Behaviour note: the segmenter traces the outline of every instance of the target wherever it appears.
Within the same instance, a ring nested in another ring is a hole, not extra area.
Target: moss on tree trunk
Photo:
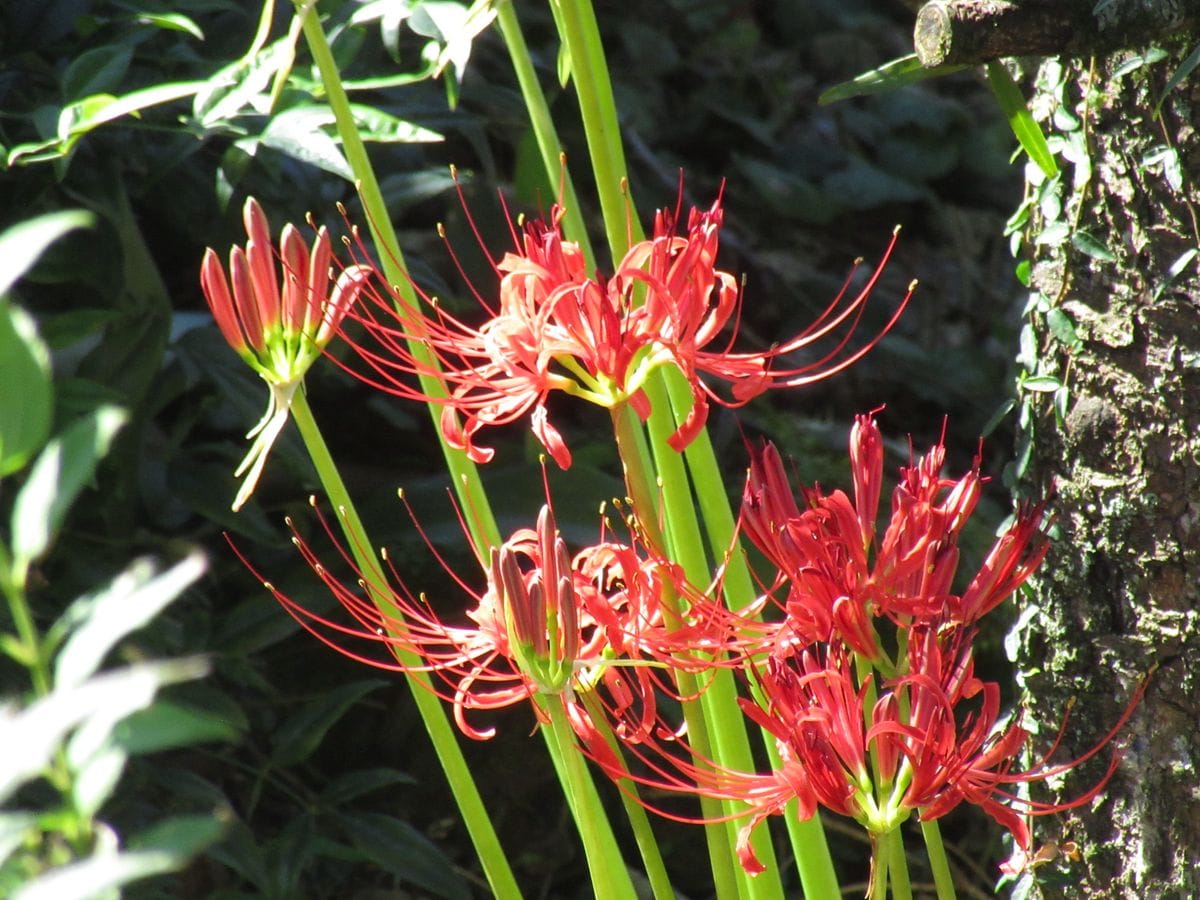
[[[1029,234],[1058,235],[1034,247],[1033,288],[1044,296],[1041,310],[1032,314],[1025,356],[1039,356],[1041,372],[1058,376],[1070,392],[1056,415],[1049,393],[1028,395],[1032,455],[1022,483],[1031,494],[1053,483],[1059,537],[1040,572],[1026,607],[1036,606],[1015,636],[1023,688],[1044,744],[1051,742],[1072,697],[1077,699],[1060,756],[1077,755],[1092,747],[1120,716],[1136,686],[1152,666],[1158,666],[1138,711],[1117,740],[1124,757],[1106,792],[1090,805],[1036,825],[1038,840],[1075,841],[1081,858],[1041,867],[1034,892],[1046,898],[1200,898],[1200,274],[1200,254],[1187,255],[1200,245],[1200,71],[1169,94],[1157,118],[1153,109],[1191,45],[1177,42],[1168,58],[1129,70],[1130,52],[1102,60],[1042,65],[1035,104],[1047,117],[1046,127],[1073,145],[1059,187],[1040,190],[1061,200],[1036,205]],[[1079,796],[1104,773],[1107,751],[1065,781],[1054,801]]]

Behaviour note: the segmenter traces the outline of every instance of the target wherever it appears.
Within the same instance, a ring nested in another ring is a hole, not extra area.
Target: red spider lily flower
[[[646,558],[633,547],[605,540],[570,557],[549,504],[543,507],[535,530],[520,529],[485,561],[477,550],[487,587],[477,593],[429,546],[450,576],[472,601],[462,624],[449,624],[431,607],[425,596],[410,590],[385,553],[386,569],[362,573],[339,544],[338,552],[359,578],[353,587],[332,573],[293,528],[293,540],[305,559],[349,615],[349,622],[327,618],[293,601],[268,582],[263,583],[299,623],[321,641],[357,661],[392,671],[432,673],[432,690],[453,705],[455,721],[465,736],[480,740],[492,737],[495,729],[475,727],[467,717],[472,711],[502,709],[528,700],[562,702],[576,725],[587,717],[577,703],[577,694],[592,690],[597,683],[612,681],[628,716],[633,710],[649,724],[654,714],[654,688],[663,686],[651,672],[657,656],[672,653],[684,638],[673,639],[664,626],[660,605],[665,579],[678,577],[670,567]],[[361,641],[387,648],[387,656],[376,656],[354,646]],[[328,537],[337,543],[326,517],[318,515]],[[633,670],[632,678],[615,670]]]
[[[877,512],[881,493],[883,446],[878,428],[872,416],[859,416],[850,435],[854,501],[838,489],[826,495],[818,486],[801,489],[801,505],[794,499],[780,455],[770,443],[752,452],[752,460],[743,498],[740,527],[778,570],[778,582],[787,584],[786,606],[790,628],[804,642],[840,636],[857,652],[878,663],[884,660],[873,621],[883,615],[903,626],[917,620],[971,624],[1012,594],[1026,580],[1046,554],[1047,544],[1040,532],[1044,506],[1022,506],[1013,525],[996,541],[983,566],[961,595],[952,592],[958,561],[957,539],[978,501],[982,479],[977,466],[957,480],[941,477],[945,453],[943,440],[913,465],[904,468],[892,496],[890,519],[881,538],[877,538]]]
[[[405,309],[389,292],[372,291],[351,316],[364,327],[368,339],[353,342],[369,371],[354,373],[370,384],[396,395],[443,405],[442,428],[447,440],[479,463],[491,459],[492,451],[474,440],[483,427],[513,422],[529,414],[533,431],[561,468],[568,468],[572,458],[559,432],[549,421],[545,403],[550,392],[561,391],[609,408],[629,403],[644,420],[651,410],[643,389],[650,374],[664,365],[675,365],[691,384],[693,408],[669,441],[677,451],[685,447],[704,426],[710,401],[736,407],[770,387],[801,386],[835,374],[865,355],[893,325],[911,296],[912,285],[888,323],[860,347],[851,348],[851,336],[895,243],[895,236],[861,291],[848,298],[850,279],[817,320],[800,334],[761,352],[733,352],[741,294],[735,277],[715,267],[723,213],[720,198],[706,211],[692,209],[684,233],[676,233],[676,214],[657,212],[653,236],[631,248],[610,278],[588,277],[580,247],[564,239],[559,224],[562,210],[555,206],[547,222],[528,222],[514,239],[517,249],[493,265],[501,279],[495,306],[475,292],[487,319],[477,327],[452,315],[424,294],[420,312]],[[431,397],[409,383],[412,374],[436,376],[446,385],[446,397]],[[412,354],[408,341],[421,342],[437,365]],[[727,400],[707,384],[707,377],[731,384]],[[807,364],[791,365],[789,359],[802,352],[816,354]],[[712,346],[726,332],[725,346]]]
[[[883,684],[878,700],[870,701],[873,676],[857,674],[849,647],[839,642],[786,648],[752,671],[759,688],[756,701],[738,700],[745,715],[775,738],[781,763],[770,773],[734,772],[698,755],[662,721],[625,741],[625,752],[640,764],[633,773],[592,730],[581,729],[585,750],[618,785],[629,779],[660,791],[744,802],[746,809],[727,818],[746,818],[736,845],[740,863],[752,875],[764,869],[751,850],[751,832],[769,816],[782,814],[793,800],[802,820],[814,814],[818,806],[855,820],[874,836],[890,833],[916,812],[924,821],[939,818],[964,802],[978,806],[1011,833],[1022,855],[1032,847],[1028,817],[1054,814],[1090,803],[1104,788],[1120,761],[1116,754],[1097,782],[1079,796],[1061,803],[1037,802],[1012,792],[1012,788],[1062,776],[1102,752],[1129,719],[1146,685],[1141,684],[1119,721],[1089,750],[1069,762],[1052,763],[1068,722],[1039,762],[1025,770],[1017,765],[1028,748],[1029,731],[1000,714],[1000,686],[974,675],[969,629],[920,627],[911,632],[906,673]],[[651,811],[680,821],[701,822],[710,820],[678,815],[639,798]]]
[[[232,505],[237,511],[252,494],[272,446],[287,421],[292,396],[307,371],[331,339],[340,322],[364,286],[369,273],[364,266],[347,267],[330,288],[332,255],[327,229],[320,228],[310,250],[297,229],[288,223],[281,232],[278,252],[271,241],[266,216],[256,199],[248,198],[242,216],[249,240],[244,249],[235,245],[230,251],[228,280],[217,253],[209,247],[204,255],[200,275],[201,287],[221,333],[232,348],[267,382],[270,392],[267,412],[246,437],[255,439],[250,451],[236,471],[235,476],[247,475]],[[276,273],[276,255],[282,263],[281,279]]]
[[[771,657],[763,668],[753,670],[764,705],[740,698],[743,713],[775,738],[781,764],[771,773],[752,773],[727,769],[697,754],[678,733],[662,722],[624,741],[626,753],[640,764],[635,772],[615,756],[597,734],[583,735],[585,751],[619,785],[629,779],[663,792],[700,795],[719,800],[745,803],[746,809],[725,818],[747,818],[739,833],[736,849],[742,866],[753,875],[765,870],[752,851],[751,834],[766,818],[783,813],[791,802],[797,803],[797,814],[802,820],[813,816],[819,805],[866,823],[874,812],[872,777],[868,762],[864,714],[868,685],[856,684],[850,654],[843,645],[831,648],[815,646]],[[714,820],[677,815],[636,797],[655,813],[680,821],[709,822]]]
[[[877,717],[867,736],[895,775],[892,797],[880,807],[883,828],[890,820],[898,824],[914,809],[924,821],[939,818],[964,802],[975,804],[1011,833],[1021,853],[1028,854],[1032,844],[1027,818],[1053,814],[1088,804],[1104,789],[1120,762],[1115,752],[1102,776],[1079,796],[1059,804],[1038,802],[1015,794],[1005,788],[1044,781],[1074,770],[1106,748],[1131,716],[1147,685],[1143,680],[1116,724],[1090,749],[1067,763],[1050,763],[1065,734],[1066,716],[1053,744],[1036,764],[1022,771],[1017,765],[1026,750],[1030,733],[1016,720],[1000,716],[1000,685],[979,679],[974,673],[970,631],[956,628],[940,634],[933,628],[919,628],[910,635],[908,673],[889,684],[892,703],[876,705],[891,714]],[[895,714],[907,706],[907,717]]]

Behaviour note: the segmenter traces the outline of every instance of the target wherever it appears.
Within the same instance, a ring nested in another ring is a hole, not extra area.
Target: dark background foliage
[[[244,240],[237,214],[247,194],[259,198],[277,228],[306,214],[344,231],[335,202],[361,222],[351,183],[304,158],[307,146],[264,110],[207,122],[184,102],[155,107],[82,135],[67,153],[43,160],[13,150],[51,138],[62,107],[85,96],[208,77],[246,52],[259,14],[254,4],[185,0],[157,11],[188,16],[204,36],[145,18],[146,5],[97,0],[16,0],[0,13],[0,140],[13,163],[0,176],[0,228],[56,208],[87,208],[98,224],[55,245],[16,293],[53,347],[61,422],[105,400],[127,407],[133,417],[41,571],[35,609],[44,620],[139,553],[170,559],[198,543],[211,558],[207,579],[121,650],[126,656],[207,653],[215,666],[208,680],[176,689],[178,702],[216,713],[236,727],[237,740],[158,754],[135,763],[105,814],[120,832],[173,810],[219,813],[231,822],[224,839],[181,876],[141,884],[145,896],[463,896],[481,892],[470,852],[406,694],[393,676],[351,664],[302,633],[230,552],[223,533],[285,592],[316,610],[332,605],[287,542],[284,515],[313,531],[305,498],[317,485],[294,435],[280,443],[254,502],[238,516],[228,511],[245,432],[262,411],[264,387],[223,344],[203,303],[197,276],[202,250]],[[599,3],[637,201],[644,219],[655,206],[674,206],[682,172],[686,201],[706,205],[723,189],[722,265],[746,276],[745,339],[761,346],[804,327],[835,293],[855,257],[876,260],[898,222],[905,230],[868,315],[878,327],[915,277],[919,294],[897,328],[869,358],[829,383],[765,398],[711,421],[733,493],[745,465],[743,437],[764,435],[778,442],[806,481],[846,484],[845,435],[853,414],[880,407],[896,466],[947,430],[954,473],[969,465],[991,416],[1008,396],[1020,309],[1003,222],[1020,201],[1020,174],[1008,161],[1014,142],[978,75],[966,73],[875,97],[819,107],[819,91],[910,50],[911,11],[899,2],[796,0],[726,3],[670,0],[653,4]],[[442,142],[374,144],[371,151],[415,279],[450,302],[469,298],[433,228],[442,221],[481,291],[491,285],[446,170],[458,166],[468,205],[495,253],[508,241],[497,196],[514,212],[547,207],[553,195],[540,172],[503,43],[488,32],[476,41],[457,108],[449,110],[441,83],[427,81],[362,95],[374,107],[445,136]],[[372,393],[327,364],[309,375],[309,396],[370,527],[412,578],[452,609],[457,602],[394,496],[404,486],[430,538],[468,573],[424,412]],[[531,716],[516,712],[498,719],[501,738],[467,750],[530,896],[581,896],[582,862],[551,774],[530,742]],[[591,502],[621,489],[601,412],[564,413],[578,466],[555,483],[568,536],[589,534]],[[537,508],[533,444],[522,430],[496,439],[502,450],[484,476],[512,527]],[[571,92],[557,88],[552,22],[543,7],[519,8],[578,179],[584,176],[584,147]],[[946,827],[964,883],[986,894],[1002,849],[994,828],[964,815]],[[664,847],[688,896],[705,896],[698,832],[663,825]],[[373,23],[340,46],[349,79],[396,71]],[[993,484],[972,537],[978,549],[1007,512],[1007,496]],[[868,852],[853,831],[832,825],[848,881]],[[989,439],[985,467],[998,476],[1011,440],[1003,427]],[[410,69],[421,42],[408,34],[400,58]],[[3,693],[20,692],[19,670],[5,668]],[[330,3],[328,12],[341,23],[358,5]],[[992,637],[992,665],[1004,659]],[[281,8],[273,36],[287,27]]]

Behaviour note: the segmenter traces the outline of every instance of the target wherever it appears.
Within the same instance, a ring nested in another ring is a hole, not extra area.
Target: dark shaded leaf
[[[285,721],[275,731],[272,737],[273,750],[272,761],[277,766],[289,766],[307,759],[321,743],[330,729],[360,700],[369,693],[389,683],[379,678],[342,685],[331,689],[313,699],[302,710]]]
[[[438,896],[455,900],[469,900],[471,894],[465,882],[455,873],[453,865],[434,844],[407,822],[383,814],[373,813],[360,813],[353,816],[338,816],[338,822],[352,844],[378,866],[406,882],[420,887]]]

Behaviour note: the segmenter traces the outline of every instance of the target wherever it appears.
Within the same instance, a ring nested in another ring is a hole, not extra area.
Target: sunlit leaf
[[[1047,177],[1052,178],[1058,173],[1058,166],[1048,147],[1040,127],[1030,114],[1024,97],[1003,63],[997,61],[988,63],[986,67],[989,84],[1014,134],[1029,157]]]
[[[193,116],[208,128],[234,117],[247,108],[264,115],[270,108],[269,86],[278,71],[292,63],[293,47],[290,41],[281,38],[248,59],[241,59],[221,69],[207,80],[195,93],[193,104]]]
[[[140,11],[135,14],[138,22],[154,26],[166,30],[186,33],[201,41],[205,39],[202,29],[189,17],[179,13],[169,13]]]
[[[301,161],[313,165],[349,181],[354,182],[354,175],[337,141],[322,129],[329,115],[324,109],[305,107],[286,111],[272,118],[260,137],[261,143]]]
[[[6,800],[16,788],[42,771],[57,752],[61,741],[68,732],[101,709],[122,716],[148,706],[161,686],[200,677],[208,671],[207,663],[199,659],[183,659],[166,662],[137,664],[96,676],[81,685],[54,691],[23,710],[0,708],[0,732],[6,737],[0,744],[0,802]]]
[[[126,421],[127,415],[118,408],[107,406],[99,409],[70,426],[62,435],[51,440],[39,455],[27,480],[17,495],[12,515],[12,551],[14,571],[20,573],[47,549],[76,495],[90,479],[98,461],[106,453],[115,434]]]
[[[168,820],[133,840],[129,850],[121,852],[100,852],[85,860],[55,869],[20,888],[12,900],[80,900],[102,896],[104,892],[137,880],[182,869],[194,855],[219,838],[225,826],[221,821],[211,817],[189,816]]]
[[[37,824],[39,817],[30,813],[18,812],[0,812],[0,866],[25,841],[27,832]]]
[[[915,53],[889,61],[877,68],[861,74],[850,80],[827,89],[818,96],[818,104],[826,105],[854,97],[884,92],[933,77],[938,77],[962,70],[968,67],[960,64],[924,67]]]
[[[440,142],[445,139],[441,134],[414,124],[385,112],[377,108],[360,104],[351,104],[351,111],[363,139],[367,141],[394,143]],[[320,124],[334,124],[333,115],[329,112],[327,119],[323,118]]]
[[[1046,375],[1039,375],[1025,378],[1021,380],[1020,386],[1026,390],[1037,393],[1050,393],[1056,391],[1062,386],[1060,380],[1056,376]]]
[[[55,669],[55,683],[61,686],[78,684],[98,670],[108,652],[124,637],[147,624],[205,572],[205,560],[199,553],[194,553],[159,575],[148,560],[135,561],[103,591],[76,602],[82,607],[82,613],[72,612],[81,620],[58,654]]]
[[[195,93],[207,83],[198,81],[161,84],[119,96],[99,94],[84,98],[63,108],[59,115],[56,141],[20,145],[11,149],[7,157],[9,165],[28,164],[60,156],[66,155],[79,137],[101,125],[150,107],[185,98]]]
[[[94,220],[92,215],[83,211],[64,211],[47,214],[15,225],[0,234],[0,296],[6,294],[13,284],[30,268],[48,246],[72,230],[91,226]]]
[[[1062,344],[1072,350],[1076,350],[1082,347],[1082,343],[1076,331],[1074,323],[1070,317],[1059,307],[1052,307],[1046,314],[1047,323],[1053,336]]]

